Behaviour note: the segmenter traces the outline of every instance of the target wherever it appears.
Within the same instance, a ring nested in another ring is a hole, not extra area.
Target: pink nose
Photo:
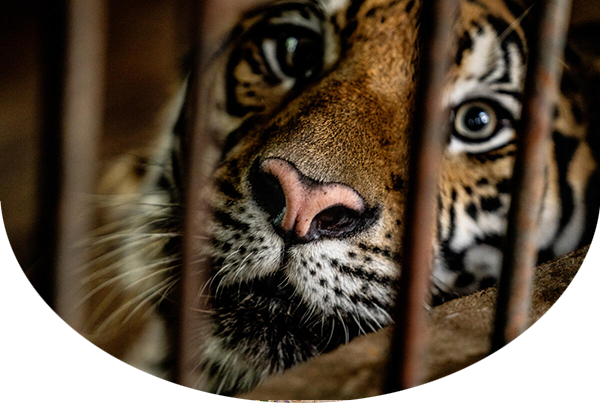
[[[275,223],[286,233],[294,233],[298,239],[315,239],[322,235],[337,236],[342,235],[356,228],[362,221],[362,214],[365,210],[365,203],[361,196],[353,189],[346,185],[337,183],[319,183],[302,174],[293,165],[282,159],[272,158],[264,161],[260,166],[259,170],[264,174],[274,177],[281,188],[285,201],[284,209],[279,213]]]

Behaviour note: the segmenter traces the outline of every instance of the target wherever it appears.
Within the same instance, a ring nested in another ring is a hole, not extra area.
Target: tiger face
[[[407,188],[419,58],[419,0],[297,0],[272,2],[245,15],[202,79],[209,93],[208,127],[212,137],[207,153],[217,161],[213,186],[207,196],[213,214],[209,226],[210,243],[197,253],[211,258],[213,270],[209,289],[213,303],[212,326],[205,346],[204,388],[217,393],[230,394],[249,389],[265,377],[389,324],[402,252],[403,218]],[[502,241],[511,194],[511,182],[528,49],[522,19],[527,11],[515,1],[463,0],[455,31],[459,46],[442,98],[449,111],[450,132],[442,164],[434,245],[432,289],[435,304],[494,284],[499,278]],[[540,245],[545,257],[570,251],[582,242],[587,217],[586,203],[597,166],[587,139],[584,101],[575,90],[565,90],[556,102],[555,129],[545,176]],[[168,153],[169,169],[155,176],[157,187],[168,190],[170,201],[178,202],[178,184],[170,170],[185,174],[175,153]]]
[[[266,374],[279,371],[363,334],[390,324],[402,239],[404,210],[419,51],[418,47],[419,1],[366,0],[362,1],[276,2],[249,14],[236,30],[236,34],[211,71],[213,115],[211,127],[222,156],[215,173],[211,255],[213,263],[214,327],[207,346],[208,389],[222,393],[251,386]],[[450,111],[451,132],[446,149],[441,176],[432,286],[435,303],[475,291],[498,282],[502,256],[499,249],[506,226],[516,143],[515,127],[519,123],[528,44],[519,21],[525,11],[510,1],[463,1],[456,31],[459,44],[444,94],[440,94]],[[579,245],[584,228],[586,184],[596,166],[585,140],[585,124],[573,111],[582,107],[578,98],[566,99],[558,99],[554,150],[548,161],[542,219],[541,248],[552,255],[568,251]],[[563,141],[575,144],[568,157],[582,167],[570,183],[560,166]],[[567,186],[571,191],[567,201],[561,200]]]
[[[211,104],[223,106],[222,114],[233,115],[239,126],[223,138],[223,157],[215,173],[214,220],[211,227],[215,318],[213,334],[207,346],[207,373],[215,375],[209,388],[220,393],[229,393],[233,387],[249,387],[265,374],[281,370],[363,334],[390,324],[394,284],[398,277],[398,261],[409,147],[408,141],[414,106],[418,7],[413,1],[390,5],[385,2],[369,2],[359,8],[300,2],[281,2],[254,13],[232,46],[222,80],[224,89]],[[351,23],[365,18],[376,23]]]

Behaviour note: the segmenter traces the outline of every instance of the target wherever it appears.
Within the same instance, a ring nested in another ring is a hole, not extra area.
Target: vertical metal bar
[[[420,384],[424,381],[423,361],[426,327],[426,314],[424,303],[429,299],[429,285],[432,259],[436,204],[438,189],[438,179],[444,148],[448,133],[448,112],[443,106],[441,96],[444,90],[453,54],[453,30],[458,12],[458,1],[454,0],[423,1],[421,32],[421,62],[420,81],[415,118],[415,128],[412,140],[413,151],[410,166],[411,178],[405,216],[402,268],[396,308],[396,327],[387,382],[385,386],[386,393],[409,388]]]
[[[561,75],[561,62],[564,50],[571,7],[571,0],[548,0],[536,3],[538,19],[536,28],[530,36],[533,40],[530,44],[530,56],[525,88],[525,97],[521,121],[523,125],[518,137],[518,148],[513,176],[515,188],[509,214],[506,249],[504,253],[502,273],[496,310],[495,328],[492,338],[492,352],[497,350],[515,338],[527,328],[531,296],[532,279],[538,251],[539,216],[542,202],[544,177],[549,150],[554,108],[558,94],[559,82]]]
[[[189,142],[189,146],[187,166],[189,167],[184,200],[185,211],[183,251],[183,264],[181,276],[179,318],[177,342],[175,381],[181,385],[194,388],[200,375],[196,373],[202,352],[196,349],[203,343],[202,334],[196,335],[197,330],[207,327],[209,319],[200,309],[209,309],[209,302],[205,296],[198,294],[202,286],[209,280],[210,262],[198,260],[202,240],[205,236],[205,229],[203,225],[209,214],[200,195],[202,189],[206,187],[208,178],[202,168],[203,146],[210,140],[204,122],[202,103],[205,94],[200,83],[206,62],[206,56],[202,47],[204,32],[204,20],[208,1],[197,0],[193,2],[192,36],[194,55],[194,70],[190,79],[188,94],[188,104],[190,119],[186,129]]]
[[[217,48],[218,42],[245,9],[252,5],[260,4],[266,0],[196,0],[193,7],[194,13],[192,27],[193,48],[195,52],[195,70],[189,85],[187,105],[190,123],[188,129],[188,174],[185,192],[185,205],[183,259],[180,292],[180,304],[176,359],[175,381],[181,385],[194,388],[201,387],[202,375],[199,365],[203,353],[202,348],[210,327],[210,316],[211,302],[206,285],[209,281],[211,268],[210,258],[200,254],[204,243],[209,242],[206,235],[206,224],[211,213],[206,198],[201,195],[210,183],[209,178],[213,170],[205,152],[212,141],[207,125],[207,91],[201,78],[209,65],[210,58]],[[199,293],[204,289],[204,294]]]
[[[57,215],[59,196],[59,190],[61,186],[62,168],[61,159],[62,129],[61,108],[63,101],[63,92],[66,27],[65,29],[66,13],[64,2],[42,2],[38,10],[41,29],[41,58],[42,62],[41,79],[42,88],[41,111],[42,128],[40,142],[41,170],[38,171],[38,201],[36,223],[36,249],[40,255],[40,261],[35,267],[32,280],[37,291],[51,308],[55,308],[55,295],[54,278],[57,238],[58,234],[57,227],[58,222]]]
[[[45,84],[43,145],[46,156],[45,161],[49,163],[41,174],[43,184],[46,180],[55,187],[44,187],[43,197],[50,199],[48,213],[52,218],[41,227],[40,242],[50,258],[48,270],[53,268],[54,274],[52,295],[54,309],[70,326],[81,330],[82,312],[75,309],[81,299],[81,269],[86,261],[83,248],[78,246],[90,229],[92,216],[88,203],[94,187],[97,145],[102,127],[104,83],[103,78],[105,49],[105,6],[102,0],[69,0],[62,2],[45,2],[44,15],[47,38],[45,51],[46,71],[44,75]]]

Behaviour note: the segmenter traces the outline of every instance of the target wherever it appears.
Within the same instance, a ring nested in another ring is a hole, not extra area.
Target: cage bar
[[[194,70],[190,78],[188,95],[187,116],[189,123],[187,129],[187,155],[188,177],[185,186],[183,260],[180,291],[179,323],[177,336],[175,381],[181,385],[201,389],[203,380],[201,365],[204,344],[209,327],[211,304],[208,286],[210,278],[211,264],[209,256],[201,256],[201,251],[208,240],[206,234],[206,224],[211,213],[206,198],[201,195],[210,183],[210,176],[213,168],[206,153],[208,144],[212,142],[207,126],[207,92],[202,82],[203,72],[208,68],[209,60],[216,50],[221,35],[225,32],[228,24],[250,5],[258,4],[262,0],[195,0],[193,8],[192,35],[194,54]]]
[[[412,139],[413,153],[411,157],[409,188],[404,216],[405,230],[403,245],[402,272],[398,289],[395,320],[396,326],[388,375],[385,387],[387,393],[409,388],[420,384],[424,381],[423,358],[426,336],[426,315],[425,304],[429,299],[430,274],[432,261],[436,203],[438,190],[438,180],[444,148],[449,131],[448,112],[442,105],[442,96],[455,47],[452,38],[459,5],[457,0],[424,1],[422,12],[421,37],[422,57],[414,132]]]
[[[206,57],[201,46],[204,34],[204,19],[209,1],[193,1],[192,36],[194,55],[194,69],[189,84],[189,122],[186,128],[189,148],[187,155],[189,169],[185,191],[184,214],[183,263],[180,282],[179,311],[176,353],[175,381],[183,386],[194,387],[197,381],[198,362],[202,357],[202,351],[196,351],[195,343],[204,341],[196,338],[203,336],[195,333],[200,329],[206,328],[208,321],[207,315],[202,313],[201,309],[208,310],[210,301],[203,295],[198,295],[203,285],[209,281],[210,262],[197,260],[202,240],[205,236],[203,222],[206,222],[208,212],[199,193],[207,184],[208,179],[201,168],[203,156],[203,145],[209,140],[205,126],[202,105],[203,92],[200,83]]]
[[[183,261],[179,302],[180,300],[176,353],[175,381],[181,385],[201,389],[203,378],[200,364],[204,353],[203,348],[209,326],[211,305],[208,286],[210,278],[211,264],[209,256],[200,258],[200,251],[207,242],[205,225],[211,213],[206,198],[202,198],[202,193],[210,184],[210,176],[213,168],[206,153],[208,144],[212,141],[207,126],[207,93],[201,78],[204,72],[209,66],[210,59],[217,50],[219,42],[235,20],[248,8],[266,2],[266,0],[196,0],[193,7],[192,36],[194,55],[194,71],[189,84],[187,138],[189,142],[187,155],[188,177],[185,185]]]
[[[81,299],[81,269],[87,261],[81,242],[90,231],[92,220],[89,195],[93,193],[95,180],[97,144],[102,128],[104,91],[105,31],[106,13],[105,3],[100,0],[68,0],[59,2],[44,2],[42,19],[44,28],[44,100],[42,145],[44,162],[40,189],[47,204],[42,208],[38,242],[47,262],[43,269],[48,273],[53,273],[53,278],[41,277],[48,281],[45,297],[61,318],[74,328],[80,331],[82,322],[82,310],[75,308]]]
[[[75,329],[81,329],[82,313],[73,309],[81,299],[80,268],[85,266],[86,258],[82,249],[74,246],[85,237],[92,223],[88,195],[92,194],[95,178],[97,144],[101,131],[103,111],[106,6],[102,0],[65,0],[45,7],[44,118],[43,148],[45,170],[42,179],[42,192],[48,201],[43,208],[41,217],[52,217],[42,221],[38,241],[49,258],[53,274],[49,281],[55,286],[45,292],[38,287],[60,316]],[[444,109],[441,99],[454,52],[453,31],[459,0],[424,1],[422,13],[421,35],[422,63],[410,165],[409,190],[404,218],[405,228],[401,276],[395,313],[396,327],[385,391],[392,392],[419,385],[424,381],[423,355],[426,338],[426,312],[424,304],[428,301],[439,172],[448,131],[448,111]],[[543,190],[544,167],[548,156],[554,109],[572,0],[548,0],[538,4],[539,19],[532,36],[529,65],[514,174],[514,194],[511,206],[492,344],[493,352],[519,335],[527,327],[532,278],[537,256],[538,222]],[[185,186],[184,257],[180,285],[180,305],[175,380],[182,385],[195,388],[202,377],[199,365],[205,333],[209,328],[210,296],[198,294],[209,281],[210,258],[199,259],[203,244],[207,242],[205,225],[210,211],[202,192],[210,182],[204,146],[211,142],[206,124],[206,93],[200,82],[211,52],[206,38],[215,39],[214,31],[222,28],[208,17],[239,11],[255,0],[195,0],[194,5],[195,73],[190,81],[188,151],[188,180]]]
[[[571,6],[571,0],[549,0],[536,3],[538,18],[530,36],[534,40],[529,43],[530,54],[521,121],[523,125],[519,132],[517,152],[513,175],[514,191],[510,209],[505,249],[503,255],[503,263],[492,342],[492,351],[496,351],[514,339],[528,327],[528,323],[533,275],[538,253],[539,218],[544,190],[543,185],[546,164],[550,150],[550,142],[555,104],[558,96],[560,78],[562,70],[561,65],[568,29]]]

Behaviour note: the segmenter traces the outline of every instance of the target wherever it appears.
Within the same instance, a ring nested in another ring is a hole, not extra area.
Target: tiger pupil
[[[486,111],[479,107],[472,107],[467,113],[465,117],[465,125],[469,130],[474,132],[481,131],[491,120],[489,115]]]
[[[299,38],[295,36],[288,36],[280,42],[279,58],[283,72],[291,77],[302,78],[307,78],[313,74],[319,68],[322,51],[318,42],[313,39],[303,37]]]
[[[286,48],[288,53],[293,53],[296,51],[298,44],[298,39],[294,37],[288,37],[285,42]]]
[[[293,71],[297,63],[296,62],[298,46],[299,42],[297,38],[293,37],[289,37],[285,40],[285,44],[286,54],[285,59],[286,65],[290,67]]]

